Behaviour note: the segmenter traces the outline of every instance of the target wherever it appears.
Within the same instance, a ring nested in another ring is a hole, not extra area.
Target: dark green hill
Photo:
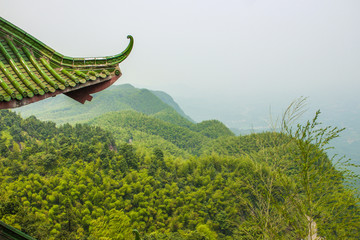
[[[175,113],[181,115],[175,117],[179,119],[183,118],[181,121],[185,123],[187,120],[191,124],[191,119],[189,119],[172,99],[172,98],[165,93],[161,92],[154,92],[158,95],[155,95],[152,91],[145,89],[139,89],[127,84],[123,85],[115,85],[110,87],[104,91],[94,94],[93,100],[82,105],[75,101],[63,95],[58,96],[55,98],[51,98],[29,105],[16,109],[23,116],[28,116],[33,115],[42,120],[53,121],[57,123],[73,123],[84,122],[108,112],[127,110],[133,110],[150,115],[165,111],[171,112],[172,108],[176,110],[171,114],[175,115]]]
[[[175,156],[184,156],[189,153],[201,154],[200,149],[204,147],[210,139],[215,139],[222,136],[233,136],[233,133],[223,124],[216,120],[204,121],[197,124],[192,121],[181,109],[168,94],[160,91],[152,91],[145,89],[139,89],[127,84],[121,85],[113,86],[102,92],[95,94],[93,100],[83,105],[63,95],[58,96],[55,98],[47,99],[34,104],[22,107],[16,110],[23,116],[35,115],[38,119],[49,121],[53,121],[59,124],[70,123],[70,124],[81,123],[91,123],[105,128],[115,133],[116,139],[120,142],[128,142],[130,138],[134,140],[136,145],[151,148],[162,146],[165,152],[168,152]]]
[[[215,152],[224,155],[238,155],[242,151],[238,144],[239,140],[224,124],[216,120],[204,121],[197,124],[192,123],[186,120],[178,114],[172,109],[167,109],[152,115],[148,115],[141,113],[132,110],[106,113],[88,122],[89,124],[99,126],[113,133],[117,141],[122,142],[127,142],[131,139],[136,146],[140,145],[148,148],[159,147],[175,156],[184,156],[188,153],[199,155],[206,153],[210,153]],[[246,139],[244,144],[249,144],[248,140]],[[254,141],[249,143],[254,144]]]
[[[217,120],[206,120],[208,121],[203,121],[200,123],[196,124],[195,128],[195,132],[196,131],[207,137],[215,139],[222,136],[234,136],[234,133],[221,122]]]
[[[196,125],[196,124],[190,121],[184,117],[179,114],[178,113],[175,109],[171,108],[168,108],[151,115],[149,115],[155,118],[163,120],[163,121],[171,123],[179,126],[186,127],[190,129],[194,129]]]
[[[100,126],[105,129],[115,133],[124,133],[124,130],[128,132],[134,143],[139,140],[133,137],[133,132],[137,131],[145,133],[149,135],[158,136],[182,149],[194,154],[198,154],[203,144],[204,144],[210,139],[205,136],[197,132],[195,132],[185,127],[174,124],[134,111],[122,111],[118,112],[110,112],[102,115],[88,122],[91,123],[89,124]],[[124,140],[121,134],[115,134],[118,140]]]
[[[255,133],[247,135],[241,136],[223,136],[213,139],[203,146],[202,152],[207,154],[216,153],[221,155],[234,156],[241,156],[245,154],[249,154],[252,152],[256,152],[266,148],[271,148],[275,146],[279,146],[289,141],[282,135],[278,133],[272,132],[264,132],[262,133]]]

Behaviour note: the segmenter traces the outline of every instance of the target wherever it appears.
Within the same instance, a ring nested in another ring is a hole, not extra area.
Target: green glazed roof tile
[[[126,49],[119,54],[113,56],[90,58],[74,58],[62,55],[24,31],[4,19],[0,17],[0,108],[8,108],[21,106],[30,103],[52,96],[63,93],[67,93],[75,90],[112,79],[121,75],[118,64],[127,58],[131,51],[133,46],[133,38],[129,35],[130,42]]]
[[[36,240],[36,239],[28,235],[13,227],[4,223],[5,222],[0,221],[0,239],[9,240]]]

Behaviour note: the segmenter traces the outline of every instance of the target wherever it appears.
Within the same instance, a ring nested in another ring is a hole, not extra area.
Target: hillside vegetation
[[[134,87],[129,84],[124,84],[122,85],[113,85],[104,91],[94,94],[91,103],[83,104],[83,105],[64,95],[60,95],[53,98],[49,98],[34,104],[27,105],[15,110],[25,116],[34,115],[41,120],[52,121],[56,123],[74,123],[85,122],[93,118],[101,115],[105,113],[114,111],[131,110],[147,114],[155,114],[164,111],[175,111],[183,120],[181,121],[193,122],[180,108],[173,100],[170,96],[163,92],[158,91],[154,92],[146,89],[139,89]]]
[[[211,120],[195,123],[179,110],[167,95],[133,87],[129,85],[111,87],[109,94],[95,99],[92,104],[72,105],[51,101],[41,109],[36,109],[35,115],[44,118],[58,116],[57,123],[69,121],[72,125],[68,123],[57,125],[53,122],[43,122],[34,117],[23,118],[11,111],[0,111],[0,220],[5,222],[38,239],[135,239],[131,229],[137,229],[142,239],[200,240],[279,239],[304,239],[315,235],[329,239],[359,239],[360,225],[359,193],[350,186],[353,180],[346,169],[342,170],[326,152],[330,142],[342,131],[335,128],[321,126],[318,121],[319,113],[310,121],[293,129],[284,124],[282,133],[268,132],[239,136],[235,136],[222,122]],[[31,108],[21,110],[23,117]],[[82,125],[75,122],[87,122]]]
[[[143,136],[139,133],[145,133],[145,134],[159,137],[183,150],[193,154],[198,155],[201,153],[201,149],[209,142],[211,138],[215,138],[218,136],[233,136],[234,134],[221,123],[217,121],[208,121],[204,123],[194,124],[188,128],[175,124],[141,113],[133,111],[121,111],[119,112],[113,112],[107,113],[93,120],[89,121],[90,124],[100,126],[105,129],[114,133],[114,137],[119,140],[125,142],[130,139],[135,144],[139,141],[143,141]],[[125,131],[129,134],[124,134]],[[166,150],[165,145],[164,148]]]
[[[1,111],[0,122],[1,137],[0,180],[0,219],[39,239],[134,239],[131,230],[136,228],[144,239],[298,239],[308,235],[307,219],[303,214],[311,215],[318,226],[318,234],[329,239],[358,239],[360,228],[359,223],[360,211],[355,198],[342,184],[343,174],[331,167],[331,161],[315,149],[311,150],[314,156],[320,154],[316,164],[323,171],[321,180],[311,165],[307,172],[315,179],[310,192],[305,194],[301,178],[303,169],[288,149],[296,150],[297,143],[287,136],[276,133],[256,134],[245,137],[223,136],[211,141],[210,155],[177,157],[164,153],[160,146],[151,150],[125,143],[118,145],[110,132],[99,127],[79,124],[72,126],[67,124],[59,127],[50,122],[42,122],[33,117],[23,119],[10,111]],[[184,148],[189,147],[193,150],[193,146],[178,138],[176,133],[181,130],[184,137],[194,133],[178,127],[171,130],[172,124],[159,120],[155,120],[143,114],[131,112],[106,114],[102,119],[120,124],[171,140],[178,139],[178,145]],[[198,138],[201,142],[207,136],[198,133],[188,138]],[[228,149],[237,142],[238,151]],[[314,199],[310,203],[306,201],[308,194]],[[137,119],[145,126],[138,126]]]

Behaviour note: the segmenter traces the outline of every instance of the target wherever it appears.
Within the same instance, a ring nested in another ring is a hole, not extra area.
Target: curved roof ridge
[[[75,58],[64,56],[26,32],[4,19],[0,17],[0,108],[13,108],[28,104],[53,96],[63,93],[72,98],[82,103],[92,100],[91,94],[102,90],[114,83],[121,76],[121,72],[118,64],[126,59],[132,50],[134,42],[133,37],[129,35],[130,42],[124,51],[116,55],[104,57],[86,58]]]
[[[70,67],[75,65],[78,67],[92,67],[112,65],[120,63],[126,59],[130,53],[133,47],[134,40],[132,36],[128,34],[127,38],[131,40],[125,50],[120,53],[116,55],[101,57],[74,57],[66,56],[58,52],[53,49],[30,34],[1,17],[0,16],[0,29],[4,31],[7,34],[15,38],[14,40],[20,43],[25,44],[34,48],[42,55],[46,57],[51,61],[52,61],[56,64],[65,66]]]

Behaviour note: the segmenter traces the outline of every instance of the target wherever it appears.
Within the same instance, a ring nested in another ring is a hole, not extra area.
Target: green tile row
[[[0,17],[0,101],[9,101],[16,100],[20,101],[25,98],[30,98],[37,95],[43,95],[47,93],[53,93],[58,90],[64,90],[67,88],[72,88],[90,81],[108,79],[115,75],[121,75],[116,65],[125,59],[131,52],[133,45],[133,38],[129,35],[130,42],[126,49],[121,53],[114,56],[98,58],[73,58],[62,55],[27,33],[4,19]]]
[[[2,74],[2,78],[0,74],[0,101],[10,101],[13,99],[21,100],[25,97],[32,97],[36,95],[42,95],[48,92],[54,92],[58,89],[63,90],[68,87],[74,87],[80,84],[85,83],[89,80],[104,79],[112,75],[111,72],[105,69],[87,70],[81,70],[73,68],[62,68],[54,69],[47,58],[43,57],[36,59],[31,52],[31,48],[23,46],[22,47],[16,46],[11,38],[8,36],[0,40],[0,71]]]
[[[132,36],[128,35],[127,38],[130,39],[130,43],[124,51],[119,54],[112,56],[97,58],[74,58],[65,56],[57,52],[43,43],[24,31],[2,18],[0,16],[0,27],[6,34],[10,34],[16,37],[16,42],[27,45],[32,46],[35,50],[39,54],[48,58],[52,61],[59,66],[70,67],[76,66],[80,68],[97,67],[106,67],[106,66],[118,64],[127,58],[130,53],[132,49],[134,40]]]

